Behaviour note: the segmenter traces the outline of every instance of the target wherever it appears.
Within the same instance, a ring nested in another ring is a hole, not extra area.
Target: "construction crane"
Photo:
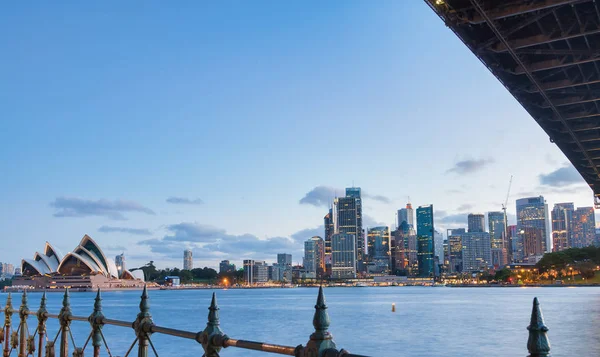
[[[511,188],[513,176],[511,175],[510,179],[507,193],[505,201],[502,205],[502,209],[504,213],[504,228],[505,236],[508,236],[508,232],[507,215],[507,206]]]

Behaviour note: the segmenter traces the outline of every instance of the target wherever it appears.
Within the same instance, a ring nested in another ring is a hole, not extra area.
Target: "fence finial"
[[[149,298],[147,291],[147,287],[145,284],[143,290],[141,297],[141,300],[139,305],[140,311],[138,314],[133,326],[137,336],[138,340],[138,357],[144,357],[148,356],[149,340],[152,333],[151,331],[153,324],[152,318],[150,313],[150,309]]]
[[[527,328],[529,331],[529,336],[527,344],[527,347],[531,357],[541,357],[550,355],[550,344],[546,333],[549,329],[544,322],[539,302],[536,296],[533,301],[533,306],[531,316],[530,324]]]
[[[94,348],[94,355],[99,355],[99,350],[102,345],[102,335],[101,330],[103,326],[103,321],[104,316],[102,312],[102,307],[100,289],[99,287],[94,301],[94,308],[92,313],[89,317],[88,320],[92,328],[92,344]]]
[[[208,319],[206,327],[203,331],[198,333],[195,340],[201,344],[205,352],[205,357],[218,357],[221,349],[224,343],[228,338],[220,329],[219,308],[217,304],[216,293],[213,292],[209,308]]]
[[[72,314],[70,306],[70,297],[68,288],[66,288],[63,298],[62,305],[58,318],[60,323],[61,328],[60,343],[60,356],[67,356],[69,351],[69,346],[68,339],[70,332],[70,326]]]
[[[147,287],[145,284],[142,292],[140,304],[139,303],[140,312],[137,316],[146,317],[150,317],[150,310],[149,297],[147,291]]]
[[[338,352],[332,336],[329,332],[328,329],[330,325],[330,320],[328,315],[322,286],[319,287],[317,301],[315,307],[315,311],[313,319],[313,324],[315,331],[310,336],[310,338],[304,349],[298,352],[303,356],[323,356],[327,353],[332,353],[336,355]]]

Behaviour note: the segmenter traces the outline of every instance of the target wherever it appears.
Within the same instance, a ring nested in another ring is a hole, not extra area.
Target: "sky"
[[[153,260],[158,267],[181,267],[184,248],[193,249],[195,266],[218,267],[219,260],[228,259],[239,265],[243,259],[274,261],[277,253],[292,253],[294,263],[302,261],[303,241],[314,235],[323,236],[323,218],[333,197],[352,185],[363,188],[365,226],[394,225],[396,211],[410,199],[414,206],[434,204],[436,230],[465,226],[467,213],[501,210],[512,174],[513,180],[508,206],[509,219],[514,221],[516,198],[543,195],[551,208],[557,202],[574,202],[576,206],[593,206],[592,191],[534,120],[425,3],[418,1],[263,1],[177,2],[60,2],[28,4],[17,2],[4,5],[0,20],[0,108],[0,261],[19,264],[22,258],[31,258],[48,241],[64,253],[72,250],[87,233],[111,256],[124,252],[129,269]]]

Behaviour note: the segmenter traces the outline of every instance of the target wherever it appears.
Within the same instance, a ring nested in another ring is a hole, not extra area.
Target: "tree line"
[[[234,284],[243,280],[243,270],[239,270],[234,272],[220,274],[214,269],[206,267],[202,268],[195,268],[190,270],[186,270],[175,268],[157,269],[153,261],[151,261],[142,267],[131,269],[132,270],[141,270],[144,272],[145,280],[160,283],[164,282],[166,277],[171,276],[176,276],[180,278],[181,283],[187,284],[188,283],[200,282],[213,283],[224,279],[228,279],[229,284]]]

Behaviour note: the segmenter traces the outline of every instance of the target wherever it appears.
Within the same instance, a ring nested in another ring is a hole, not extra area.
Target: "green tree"
[[[513,274],[510,269],[506,268],[504,268],[495,272],[494,280],[503,282],[507,282],[513,275]]]

